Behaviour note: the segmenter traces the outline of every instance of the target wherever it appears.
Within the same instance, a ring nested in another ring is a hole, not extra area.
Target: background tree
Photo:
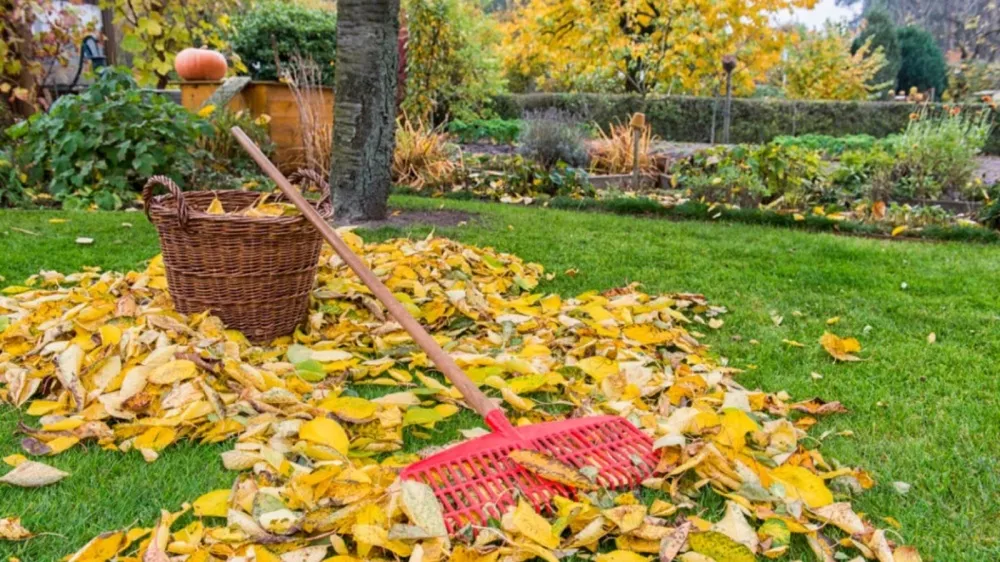
[[[493,95],[502,91],[504,85],[499,50],[501,35],[492,19],[487,18],[474,3],[462,0],[406,0],[403,4],[407,22],[406,95],[403,108],[409,117],[418,118],[429,123],[440,123],[449,118],[470,118],[487,104]]]
[[[786,96],[794,99],[867,100],[876,92],[886,91],[890,86],[889,81],[878,83],[876,78],[887,64],[880,47],[873,49],[871,38],[859,44],[855,50],[852,46],[852,38],[844,29],[834,26],[829,26],[821,32],[810,32],[793,47],[788,50],[788,57],[782,66]]]
[[[244,0],[104,0],[114,9],[116,26],[122,30],[121,49],[132,54],[132,67],[139,84],[154,85],[162,89],[169,82],[176,54],[185,48],[204,46],[222,51],[228,50],[227,36],[231,30],[230,14],[239,13],[244,7]],[[238,71],[246,70],[237,58],[229,64]]]
[[[914,87],[921,91],[926,91],[934,87],[937,96],[944,92],[947,84],[947,69],[943,54],[931,34],[923,29],[913,26],[907,26],[898,31],[901,53],[901,66],[898,75],[898,89],[906,91]]]
[[[956,51],[963,60],[980,60],[988,62],[1000,60],[1000,12],[996,0],[838,0],[840,4],[849,5],[862,4],[864,14],[874,8],[884,8],[897,26],[914,25],[924,28],[932,34],[942,51]]]
[[[873,53],[880,48],[885,60],[885,64],[873,78],[871,85],[886,84],[887,88],[895,89],[898,74],[901,64],[901,54],[896,27],[888,13],[884,9],[876,8],[866,13],[862,31],[852,44],[851,53],[856,53],[866,42],[870,43],[869,53]]]
[[[338,220],[352,223],[385,218],[391,177],[391,164],[395,138],[396,88],[398,66],[399,0],[340,0],[338,4],[335,114],[332,170],[330,182],[334,192],[335,213]]]
[[[0,0],[0,104],[6,107],[0,113],[0,117],[7,114],[24,118],[38,111],[46,101],[42,97],[42,88],[48,71],[56,65],[66,65],[68,61],[67,45],[78,45],[82,36],[92,30],[81,22],[78,14],[73,7],[50,0]]]
[[[812,7],[816,0],[746,0],[738,2],[707,0],[527,0],[522,7],[513,8],[505,25],[505,65],[510,72],[535,75],[536,86],[542,89],[679,93],[706,94],[717,77],[722,56],[733,53],[740,62],[734,75],[734,87],[737,92],[747,93],[753,90],[755,81],[763,80],[767,71],[775,66],[794,31],[775,27],[771,21],[774,12],[797,7]]]

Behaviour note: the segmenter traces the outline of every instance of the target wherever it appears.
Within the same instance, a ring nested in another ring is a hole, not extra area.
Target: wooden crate
[[[302,126],[299,109],[290,87],[280,82],[266,82],[262,81],[249,83],[243,90],[230,101],[228,108],[233,111],[248,110],[255,117],[263,114],[270,115],[269,134],[276,146],[275,162],[278,166],[285,169],[295,168],[297,163],[301,161],[303,153]],[[219,86],[222,82],[180,82],[182,105],[192,111],[197,111]],[[332,88],[325,87],[322,92],[322,104],[315,110],[332,135],[334,94]]]

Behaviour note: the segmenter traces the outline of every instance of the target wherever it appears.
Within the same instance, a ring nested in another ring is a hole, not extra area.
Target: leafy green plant
[[[894,174],[899,181],[895,195],[903,197],[937,198],[943,195],[954,197],[968,194],[971,179],[977,167],[976,157],[982,150],[991,133],[993,125],[991,112],[984,110],[963,110],[957,107],[946,108],[936,115],[925,107],[913,115],[906,130],[892,140],[897,159]]]
[[[529,114],[526,118],[519,140],[521,145],[518,151],[523,155],[533,159],[549,170],[554,167],[561,161],[571,167],[585,167],[589,159],[585,144],[586,134],[585,129],[568,113],[551,108],[545,111]]]
[[[523,122],[517,119],[472,119],[467,121],[455,119],[448,123],[447,132],[452,135],[461,143],[471,143],[488,141],[498,144],[513,144],[521,133]]]
[[[8,129],[7,134],[14,140],[13,161],[26,175],[25,185],[49,192],[56,201],[71,207],[85,206],[93,203],[104,209],[120,208],[149,176],[165,173],[179,181],[193,169],[196,161],[190,148],[196,146],[200,134],[211,134],[213,128],[207,122],[164,97],[139,91],[129,72],[123,69],[109,69],[102,73],[98,80],[83,93],[60,98],[47,113],[41,113]]]
[[[268,134],[267,125],[270,120],[270,116],[262,115],[255,118],[246,111],[231,111],[227,109],[207,108],[211,111],[204,111],[212,128],[212,133],[201,135],[198,139],[194,167],[189,175],[197,184],[214,189],[222,189],[215,186],[220,181],[228,185],[235,185],[245,177],[254,177],[260,175],[260,169],[231,133],[232,128],[238,126],[258,145],[267,156],[272,156],[275,146]]]
[[[833,186],[839,189],[849,196],[855,198],[865,197],[875,201],[883,201],[891,195],[892,175],[896,160],[893,154],[880,143],[867,149],[845,151],[840,155],[839,164],[830,174],[830,180]]]
[[[266,0],[234,18],[234,32],[231,44],[256,80],[276,80],[280,78],[278,63],[285,65],[296,55],[313,60],[320,66],[324,85],[333,85],[336,55],[336,12],[320,8],[311,8],[295,2],[286,2],[275,0]]]
[[[29,205],[31,198],[23,183],[23,173],[14,165],[13,156],[8,150],[0,150],[0,208],[11,207],[20,207]]]
[[[772,142],[751,151],[749,158],[750,164],[756,175],[765,186],[769,195],[773,197],[784,197],[787,203],[793,207],[809,201],[810,193],[814,188],[822,186],[825,181],[822,159],[819,152],[796,146],[783,146]]]
[[[521,197],[543,198],[559,196],[593,196],[595,192],[590,184],[585,170],[572,167],[561,161],[550,167],[546,167],[537,162],[519,155],[495,155],[475,157],[467,159],[455,182],[460,190],[469,192],[477,196],[497,200],[510,196]]]

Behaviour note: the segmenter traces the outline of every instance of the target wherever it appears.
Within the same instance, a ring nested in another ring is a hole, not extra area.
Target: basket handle
[[[186,228],[189,215],[189,207],[185,201],[183,193],[180,188],[171,178],[162,175],[158,175],[150,178],[144,186],[142,194],[145,212],[148,219],[150,216],[150,212],[154,191],[157,186],[165,187],[175,199],[177,208],[178,220],[182,228]]]
[[[328,181],[313,169],[305,168],[301,168],[290,174],[288,179],[293,183],[302,183],[302,180],[310,181],[320,188],[322,195],[316,207],[328,207],[331,203],[331,189]]]

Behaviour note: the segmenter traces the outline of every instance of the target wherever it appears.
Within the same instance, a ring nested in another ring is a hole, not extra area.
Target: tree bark
[[[333,153],[330,183],[334,194],[335,217],[340,222],[352,223],[384,219],[387,211],[387,201],[391,179],[391,164],[395,141],[396,91],[398,66],[399,0],[340,0],[338,4]]]

